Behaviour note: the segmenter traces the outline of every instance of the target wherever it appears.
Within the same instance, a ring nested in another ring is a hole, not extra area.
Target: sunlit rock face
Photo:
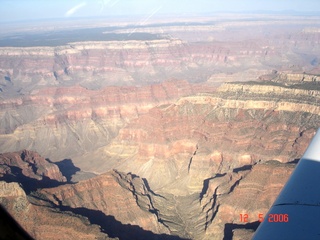
[[[66,179],[59,170],[58,166],[48,161],[35,152],[25,150],[18,152],[0,154],[0,203],[6,210],[29,235],[35,239],[57,239],[57,237],[65,239],[110,239],[107,234],[103,233],[98,225],[92,225],[85,217],[69,212],[62,211],[59,206],[52,203],[43,195],[37,194],[37,189],[48,187],[57,186],[65,184]],[[9,234],[9,231],[1,234]],[[5,221],[9,219],[2,219]]]
[[[289,177],[294,168],[294,165],[286,164],[282,164],[276,161],[270,161],[262,164],[258,164],[247,170],[243,169],[233,173],[211,179],[208,182],[208,186],[201,202],[203,208],[207,215],[207,228],[203,239],[221,239],[225,237],[232,239],[238,239],[242,234],[242,238],[249,239],[253,236],[254,230],[259,224],[261,220],[268,220],[267,212],[271,206]],[[247,215],[247,219],[243,218]]]
[[[149,191],[142,179],[137,176],[130,174],[126,174],[116,171],[112,171],[88,180],[82,181],[74,185],[66,185],[51,189],[46,189],[42,191],[50,199],[57,204],[60,204],[74,208],[83,208],[100,211],[107,216],[112,216],[123,224],[129,224],[139,226],[143,229],[155,233],[169,233],[169,230],[162,224],[158,220],[157,209],[154,208],[153,204],[154,198],[160,198]]]
[[[275,21],[263,21],[252,23],[247,21],[223,22],[212,25],[179,26],[169,27],[162,26],[154,29],[140,27],[138,31],[151,32],[159,31],[163,39],[153,40],[142,40],[94,42],[73,42],[62,46],[50,47],[0,47],[0,77],[1,91],[10,92],[29,93],[31,90],[49,86],[69,86],[78,84],[90,89],[98,89],[106,86],[141,85],[160,82],[173,77],[185,79],[191,82],[201,82],[205,81],[216,82],[252,80],[275,69],[284,71],[305,72],[314,72],[318,65],[317,55],[320,51],[319,45],[320,33],[316,31],[310,31],[299,24],[292,26],[295,22],[282,20]],[[310,20],[306,20],[306,24],[310,24]],[[130,34],[131,29],[126,29]]]
[[[204,70],[216,63],[225,61],[225,57],[217,54],[215,45],[204,47],[196,46],[190,47],[185,43],[177,39],[169,39],[167,40],[140,41],[98,42],[90,42],[72,43],[66,46],[56,47],[6,48],[0,48],[0,65],[1,81],[9,87],[12,84],[23,87],[23,92],[44,86],[51,86],[80,84],[91,89],[95,89],[112,85],[128,85],[153,83],[165,80],[173,77],[184,78],[195,81],[200,79],[199,72],[207,75]]]
[[[34,152],[2,153],[0,167],[9,171],[1,176],[0,187],[0,203],[34,239],[54,239],[58,238],[73,239],[112,239],[108,235],[127,239],[131,237],[135,239],[146,238],[162,239],[169,236],[170,231],[161,221],[158,214],[159,210],[154,207],[154,198],[164,198],[155,194],[149,187],[147,181],[133,174],[122,173],[115,170],[76,184],[65,184],[65,177],[61,177],[64,182],[57,182],[53,185],[50,181],[45,182],[39,177],[35,179],[35,175],[28,173],[30,166],[23,163],[35,163],[32,169],[45,170],[50,174],[52,168],[57,166],[52,163],[46,165],[40,162],[46,161]],[[23,177],[17,175],[17,167],[24,173]],[[26,183],[33,183],[32,187]],[[23,159],[26,162],[20,163]],[[20,158],[20,154],[25,156]],[[16,174],[11,176],[8,174]]]
[[[113,171],[76,184],[65,184],[66,179],[54,163],[49,163],[36,152],[20,151],[22,152],[1,154],[0,169],[2,169],[0,183],[0,203],[34,239],[55,239],[59,237],[67,239],[110,239],[107,233],[117,236],[122,231],[123,237],[127,238],[131,236],[135,239],[139,237],[139,233],[143,236],[152,236],[156,239],[161,239],[161,234],[170,234],[166,226],[160,223],[158,211],[153,205],[154,198],[161,198],[151,191],[146,181],[133,174],[125,174],[117,171]],[[49,176],[47,181],[43,181],[45,176]],[[99,224],[100,228],[95,224]]]
[[[38,154],[37,152],[27,151],[29,150],[24,150],[19,152],[13,153],[8,153],[0,154],[0,167],[1,171],[0,173],[0,177],[4,179],[13,179],[17,178],[16,181],[24,177],[42,181],[46,179],[55,181],[60,182],[66,182],[66,178],[62,174],[59,169],[57,165],[49,162]]]
[[[250,239],[258,224],[260,214],[264,216],[295,166],[292,162],[300,158],[319,125],[319,66],[317,56],[320,52],[319,33],[316,28],[292,27],[292,21],[278,20],[279,27],[273,29],[274,21],[229,21],[199,26],[166,26],[161,29],[163,39],[140,41],[79,42],[53,47],[0,48],[0,157],[0,202],[35,239],[152,239]],[[157,34],[158,27],[141,28],[137,30]],[[82,176],[75,179],[71,175],[81,170]],[[126,29],[120,33],[130,33],[131,29]],[[248,214],[247,222],[240,218]],[[53,163],[59,161],[61,170]],[[69,176],[63,176],[61,172],[68,172]]]
[[[160,84],[155,84],[150,86],[136,87],[131,86],[125,87],[109,87],[99,90],[89,90],[79,86],[72,87],[48,88],[33,91],[29,96],[12,97],[1,101],[0,106],[0,120],[1,124],[0,131],[1,152],[10,151],[15,151],[23,149],[31,149],[35,150],[54,161],[71,158],[96,149],[109,143],[129,121],[147,112],[151,108],[160,104],[166,104],[183,96],[192,94],[200,89],[204,91],[212,91],[204,85],[192,85],[185,81],[178,81],[166,81]]]
[[[59,238],[68,239],[114,239],[108,237],[108,235],[101,232],[100,228],[96,225],[91,225],[89,221],[84,217],[68,212],[63,212],[56,208],[51,204],[26,195],[26,194],[19,184],[16,182],[9,183],[2,181],[0,183],[0,203],[19,224],[27,231],[29,235],[35,239],[55,239]]]
[[[101,128],[83,128],[86,121],[109,121],[113,123],[120,122],[117,130],[112,137],[98,145],[93,145],[85,154],[75,155],[72,161],[79,169],[101,175],[70,185],[49,185],[54,188],[39,190],[35,193],[43,202],[51,204],[64,213],[68,210],[89,217],[90,222],[102,226],[101,220],[92,222],[91,213],[127,229],[129,225],[138,226],[133,228],[140,233],[159,236],[171,234],[188,239],[220,239],[226,236],[251,236],[258,224],[257,215],[265,214],[295,166],[287,163],[301,157],[318,126],[319,120],[319,108],[318,104],[319,92],[317,82],[284,85],[276,81],[268,81],[224,84],[213,92],[195,94],[195,86],[186,82],[168,82],[150,87],[133,88],[129,87],[120,88],[112,87],[113,91],[94,91],[81,88],[53,88],[36,91],[30,99],[24,102],[16,99],[5,102],[6,106],[16,108],[21,103],[38,106],[50,106],[56,109],[49,114],[38,108],[32,118],[44,113],[47,132],[51,127],[57,136],[63,132],[59,126],[66,123],[68,137],[72,132],[79,140],[79,149],[84,146],[91,133],[97,133],[91,142],[97,144]],[[35,153],[25,151],[19,153],[17,157],[6,157],[1,168],[4,175],[13,173],[7,165],[13,163],[23,170],[25,176],[41,180],[37,175],[46,174],[47,178],[66,180],[48,163],[45,167],[48,171],[36,170],[30,164],[40,165],[40,156]],[[28,129],[23,124],[2,136],[8,139]],[[76,145],[71,140],[66,149],[74,155]],[[240,213],[252,216],[246,223],[239,220]],[[39,133],[38,125],[25,124],[30,127],[29,132]],[[150,94],[153,88],[165,89],[162,95],[160,89],[157,96]],[[118,237],[120,233],[109,232],[105,232],[112,237]],[[29,197],[35,196],[28,187],[25,191]],[[64,144],[68,143],[68,138],[60,138]],[[133,112],[127,106],[136,106]],[[112,108],[120,111],[108,111]],[[65,150],[63,154],[70,154]]]
[[[220,239],[226,236],[236,237],[245,236],[250,238],[259,224],[259,214],[265,214],[293,170],[294,165],[288,163],[301,157],[319,125],[319,108],[318,104],[319,92],[317,83],[310,85],[287,86],[270,82],[253,82],[249,83],[229,83],[221,86],[216,92],[209,94],[200,94],[184,97],[172,104],[161,105],[131,121],[128,125],[120,130],[118,135],[110,144],[93,152],[74,159],[75,163],[83,169],[96,172],[108,171],[110,163],[117,163],[117,169],[126,172],[133,172],[147,180],[152,190],[165,198],[154,198],[154,205],[159,211],[161,220],[167,225],[171,232],[183,237],[194,239]],[[252,217],[246,222],[240,221],[240,214],[247,214]],[[95,158],[99,167],[94,167]]]
[[[119,162],[117,168],[123,171],[131,171],[149,180],[151,186],[155,189],[170,188],[171,184],[173,189],[184,194],[201,190],[203,178],[211,178],[213,174],[221,174],[231,170],[248,165],[252,165],[260,161],[277,160],[281,162],[289,162],[300,157],[303,153],[317,128],[319,120],[318,90],[311,90],[295,89],[284,86],[274,86],[272,82],[267,83],[227,84],[220,87],[216,93],[210,94],[200,94],[181,98],[173,104],[155,107],[120,130],[118,136],[107,146],[87,155],[73,159],[84,169],[94,171],[103,171],[108,170],[108,162]],[[99,167],[86,163],[88,157],[98,159]],[[177,187],[173,184],[178,179],[185,182],[184,188]]]

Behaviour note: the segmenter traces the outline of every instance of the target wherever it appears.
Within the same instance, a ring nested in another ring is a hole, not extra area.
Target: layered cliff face
[[[258,225],[259,214],[264,216],[293,169],[295,161],[299,159],[319,126],[320,116],[318,75],[319,31],[304,29],[310,22],[293,27],[289,22],[280,20],[280,26],[269,21],[243,21],[220,22],[214,25],[204,24],[201,28],[190,26],[167,26],[161,30],[166,38],[161,40],[90,42],[80,42],[54,47],[0,48],[0,152],[20,151],[21,152],[0,154],[0,202],[32,236],[38,239],[56,239],[58,232],[63,239],[108,239],[108,237],[124,239],[249,239]],[[71,184],[75,173],[81,170],[84,175],[79,182]],[[142,28],[138,30],[156,33],[160,27]],[[69,175],[63,176],[56,165],[51,162],[61,161],[59,166]],[[219,85],[232,79],[239,82]],[[36,150],[49,161],[30,150]],[[261,73],[260,81],[242,82],[257,79]],[[249,216],[246,222],[240,214]],[[195,29],[202,34],[197,36]]]
[[[54,183],[55,181],[58,185],[59,182],[66,182],[66,178],[62,174],[59,169],[57,165],[49,162],[37,153],[30,151],[24,150],[19,152],[13,153],[8,153],[0,154],[0,179],[7,181],[21,182],[27,190],[37,186],[31,186],[32,182],[35,183],[39,183],[39,187],[41,187],[40,182],[46,182],[47,185],[50,182]],[[30,181],[28,184],[28,180]],[[41,186],[44,187],[45,185]]]
[[[112,239],[107,236],[121,237],[121,239],[180,239],[178,238],[170,238],[168,229],[161,221],[158,215],[159,210],[153,206],[153,198],[161,198],[149,188],[147,181],[133,174],[125,174],[117,171],[113,171],[76,184],[65,184],[65,178],[61,173],[56,165],[48,162],[35,152],[23,151],[15,153],[7,153],[0,156],[2,173],[0,184],[0,203],[34,239],[54,239],[58,238],[69,239]],[[53,184],[49,180],[43,181],[47,175],[61,184]]]
[[[191,239],[218,239],[245,236],[249,239],[259,224],[259,214],[265,214],[291,173],[294,165],[288,163],[301,157],[319,125],[319,87],[317,83],[292,85],[288,86],[273,82],[266,81],[262,82],[234,83],[223,84],[215,93],[198,94],[181,98],[173,104],[166,104],[153,108],[147,113],[138,117],[120,130],[118,136],[107,146],[100,148],[96,151],[73,159],[77,166],[88,171],[103,172],[109,169],[109,163],[117,162],[117,169],[126,172],[133,172],[147,180],[152,190],[164,198],[155,198],[153,204],[159,211],[160,219],[165,223],[172,234]],[[248,222],[240,222],[240,214],[247,214],[251,216]],[[100,167],[94,167],[95,162]]]
[[[159,26],[155,28],[141,27],[133,31],[151,32],[160,34],[164,39],[154,40],[77,42],[69,43],[63,46],[51,47],[0,47],[0,90],[4,92],[17,92],[26,94],[34,89],[51,86],[70,86],[78,84],[87,88],[96,89],[112,85],[139,85],[159,82],[173,77],[185,79],[191,82],[208,81],[217,82],[234,80],[238,81],[253,80],[273,69],[293,71],[310,71],[318,66],[317,56],[320,51],[319,46],[319,32],[304,31],[303,25],[293,25],[297,22],[282,21],[267,21],[258,22],[242,21],[219,22],[213,25],[208,24],[189,26]],[[130,34],[133,29],[127,28],[124,33]],[[305,24],[311,24],[309,19]],[[114,34],[120,33],[115,30]]]
[[[64,214],[68,211],[88,217],[90,222],[100,225],[102,231],[112,237],[122,237],[127,240],[132,232],[137,236],[143,235],[146,239],[151,236],[157,239],[169,238],[174,235],[187,239],[213,239],[250,237],[259,224],[259,216],[265,214],[293,170],[294,165],[287,163],[300,158],[319,124],[319,112],[318,99],[320,95],[317,82],[287,86],[270,81],[261,82],[228,83],[221,86],[216,92],[195,94],[179,98],[172,103],[159,101],[159,106],[147,108],[141,114],[129,119],[127,123],[109,143],[81,156],[72,159],[73,163],[82,170],[103,174],[71,185],[55,186],[32,193],[28,198],[55,207]],[[55,93],[57,101],[68,103],[73,107],[74,98],[60,97],[56,89],[48,89],[45,95],[52,95],[51,90]],[[79,115],[67,120],[77,122],[86,114],[79,110]],[[248,221],[240,220],[240,213],[249,215]],[[5,164],[11,164],[13,160],[6,160]],[[128,96],[119,102],[132,99]],[[86,109],[86,101],[84,101],[82,110]],[[35,159],[38,157],[28,157],[25,159]],[[85,91],[81,96],[86,96]]]
[[[63,212],[53,206],[35,198],[28,196],[17,182],[7,183],[1,180],[0,185],[0,203],[34,239],[58,239],[56,238],[62,239],[110,239],[107,234],[102,233],[97,225],[93,225],[85,218],[70,212]]]
[[[42,190],[42,193],[46,195],[50,200],[58,205],[70,207],[74,209],[81,208],[88,209],[100,212],[106,216],[112,216],[123,224],[135,225],[141,227],[143,230],[150,231],[156,234],[164,234],[169,232],[165,225],[161,223],[161,219],[159,219],[158,212],[159,210],[153,206],[154,198],[161,198],[152,192],[141,178],[133,174],[126,174],[116,171],[112,171],[88,180],[82,181],[74,185],[67,185],[55,188]],[[115,231],[110,225],[108,231]],[[124,234],[130,235],[130,232]],[[136,238],[137,236],[131,237]]]
[[[82,87],[72,87],[50,88],[34,91],[28,96],[12,98],[1,101],[0,106],[0,120],[1,124],[0,131],[1,152],[16,151],[22,149],[31,149],[36,150],[41,154],[55,161],[73,157],[93,150],[109,143],[118,133],[119,129],[123,127],[132,119],[147,112],[151,108],[160,104],[165,104],[182,96],[190,95],[199,90],[208,91],[212,91],[204,85],[192,85],[185,81],[167,81],[160,84],[155,84],[150,86],[138,87],[109,87],[99,90],[88,90]]]
[[[166,224],[172,233],[191,239],[239,239],[250,239],[259,224],[259,216],[265,218],[268,210],[290,175],[295,165],[284,164],[274,161],[270,161],[265,163],[260,163],[253,166],[237,169],[220,174],[213,174],[211,178],[204,179],[202,189],[197,193],[186,195],[182,195],[174,193],[168,193],[166,187],[158,191],[164,198],[158,198],[154,199],[154,205],[159,211],[159,215],[164,223]],[[240,214],[244,215],[247,214],[248,218],[244,221]],[[181,188],[187,182],[181,182],[179,184]]]
[[[34,179],[33,175],[25,173],[24,178],[16,174],[14,179],[4,175],[0,182],[0,203],[19,224],[35,239],[106,239],[152,239],[182,239],[171,235],[168,227],[159,216],[159,210],[154,205],[155,200],[163,197],[153,192],[149,186],[147,180],[130,173],[126,174],[115,170],[76,184],[59,184],[54,186],[49,181],[40,183],[42,179],[36,179],[32,182],[35,186],[31,188],[27,184],[29,179]],[[4,161],[0,163],[1,168],[14,168],[18,165],[28,172],[28,167],[23,165],[17,157],[21,155],[26,155],[26,161],[33,160],[38,163],[44,161],[37,153],[24,151],[17,153],[8,153],[0,158]],[[47,165],[42,164],[40,167],[49,171],[53,166],[57,168],[55,164]],[[35,189],[36,185],[44,189]]]
[[[26,92],[44,86],[72,85],[77,84],[93,89],[99,88],[112,85],[127,85],[151,83],[162,81],[172,77],[176,77],[191,80],[199,79],[199,73],[201,70],[205,76],[209,74],[202,70],[208,70],[212,64],[226,61],[222,55],[220,58],[219,48],[214,45],[209,45],[205,47],[199,46],[190,47],[185,43],[177,39],[170,39],[166,40],[142,41],[96,42],[72,43],[67,46],[55,47],[11,48],[0,48],[0,66],[1,80],[4,90],[13,84],[15,88],[20,87]]]
[[[0,203],[18,223],[25,230],[35,239],[57,239],[57,237],[65,239],[110,239],[107,234],[103,233],[97,225],[93,225],[84,217],[68,212],[62,212],[59,208],[36,193],[36,189],[61,185],[66,182],[66,178],[61,173],[57,165],[49,162],[35,152],[25,150],[20,152],[0,154]]]
[[[94,171],[103,171],[108,169],[108,162],[119,161],[118,169],[134,172],[142,177],[147,178],[154,189],[159,189],[165,186],[167,187],[181,177],[181,181],[187,181],[187,189],[180,189],[176,191],[198,192],[202,185],[203,178],[211,178],[213,173],[220,173],[247,165],[251,165],[259,161],[276,160],[283,162],[289,162],[301,156],[318,126],[319,120],[319,108],[318,104],[319,92],[316,84],[313,91],[277,85],[271,82],[265,83],[229,84],[222,85],[217,92],[212,94],[202,94],[181,98],[175,104],[164,105],[151,109],[149,113],[141,116],[119,131],[119,135],[107,146],[99,149],[95,152],[90,154],[91,159],[97,158],[100,168],[95,167],[92,160],[88,162],[89,154],[74,159],[81,168]]]
[[[276,161],[270,161],[265,163],[253,166],[252,169],[239,169],[231,174],[220,175],[212,179],[208,179],[208,187],[204,193],[201,203],[203,210],[206,214],[206,230],[203,239],[239,239],[250,239],[261,221],[268,219],[267,212],[275,200],[294,168],[293,164],[282,164]],[[249,218],[244,219],[245,215]]]

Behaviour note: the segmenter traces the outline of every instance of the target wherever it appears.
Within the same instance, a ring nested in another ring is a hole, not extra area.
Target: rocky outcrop
[[[71,239],[109,239],[109,236],[122,239],[181,239],[170,235],[170,231],[159,215],[159,211],[154,205],[155,200],[162,197],[151,190],[146,179],[142,179],[131,173],[125,174],[115,170],[111,172],[74,184],[52,184],[50,180],[45,181],[40,174],[41,170],[52,173],[52,169],[57,166],[40,157],[36,152],[22,151],[18,153],[10,153],[2,154],[0,158],[2,162],[1,169],[6,170],[1,177],[0,186],[0,203],[34,239],[52,239],[56,238]],[[61,174],[58,170],[59,174],[55,174],[56,179]],[[36,173],[30,172],[31,167]]]
[[[217,47],[213,45],[203,46],[194,46],[190,47],[185,43],[177,39],[167,39],[166,40],[140,41],[94,42],[71,43],[67,46],[52,47],[13,48],[0,48],[0,76],[3,89],[9,89],[13,85],[18,91],[17,87],[22,87],[24,93],[45,86],[68,86],[78,84],[93,89],[101,88],[106,86],[115,85],[132,85],[159,82],[173,77],[184,78],[194,81],[200,77],[199,72],[200,68],[204,68],[208,70],[211,65],[217,62],[224,62],[226,58],[217,51]],[[204,76],[209,75],[202,70]]]
[[[272,84],[225,84],[216,93],[195,95],[181,98],[174,104],[160,106],[152,109],[146,114],[133,121],[126,127],[121,129],[117,137],[107,146],[99,149],[95,152],[73,159],[78,166],[89,171],[102,172],[109,169],[109,163],[121,162],[116,168],[126,172],[131,171],[149,180],[151,188],[157,190],[165,186],[168,192],[170,188],[174,193],[183,195],[201,191],[203,179],[210,178],[214,174],[221,173],[247,165],[251,165],[259,161],[277,160],[281,162],[288,162],[298,158],[302,155],[318,126],[319,119],[318,90],[293,89]],[[89,157],[97,160],[100,168],[94,167],[93,161],[86,161]],[[186,184],[182,187],[174,184],[178,179]]]
[[[62,174],[59,169],[57,165],[49,162],[38,154],[38,153],[26,150],[14,153],[6,153],[0,154],[0,178],[7,180],[22,181],[22,179],[34,179],[39,181],[44,180],[60,182],[65,182],[66,178]]]
[[[258,164],[249,169],[230,174],[227,174],[219,178],[214,178],[209,181],[207,190],[204,195],[201,202],[207,221],[205,234],[202,239],[237,239],[237,235],[240,235],[240,229],[242,235],[246,236],[246,240],[252,237],[254,231],[263,219],[267,221],[268,217],[266,215],[267,212],[295,167],[291,164],[282,164],[275,161],[271,161],[262,164]]]
[[[89,154],[72,160],[83,169],[97,173],[107,171],[112,163],[117,162],[117,169],[126,172],[133,172],[146,179],[152,190],[165,198],[155,198],[152,205],[159,210],[159,215],[170,231],[182,237],[194,239],[220,239],[224,237],[251,236],[259,224],[257,215],[265,214],[293,169],[293,165],[287,163],[300,158],[318,127],[319,121],[318,101],[319,95],[317,85],[291,87],[271,82],[229,83],[221,86],[215,93],[194,95],[181,98],[173,104],[160,105],[133,120],[125,127],[120,130],[118,135],[109,145]],[[251,217],[249,222],[241,222],[239,218],[240,214],[247,214]],[[93,167],[96,158],[99,168]]]
[[[273,71],[273,73],[260,76],[261,81],[262,80],[272,80],[272,81],[288,85],[298,84],[312,82],[319,82],[320,80],[319,76],[317,73],[316,75],[311,73],[293,73],[289,71],[285,72],[281,72]],[[317,61],[315,58],[314,61]]]
[[[155,40],[127,41],[73,42],[63,46],[51,47],[6,47],[0,48],[0,76],[1,92],[17,92],[25,94],[29,94],[32,90],[50,86],[69,86],[78,84],[91,89],[97,89],[112,85],[137,85],[161,82],[172,77],[182,78],[192,82],[201,82],[209,80],[213,83],[234,80],[238,81],[255,80],[258,76],[274,69],[285,71],[311,71],[317,67],[317,53],[319,53],[319,32],[301,32],[301,28],[289,26],[295,22],[285,22],[281,19],[281,24],[289,25],[288,29],[273,26],[280,21],[240,21],[223,22],[213,25],[202,24],[200,25],[160,26],[145,28],[141,27],[133,29],[127,28],[119,31],[130,34],[134,31],[152,32],[161,35],[162,39]],[[287,79],[296,78],[295,76],[291,76]],[[262,34],[269,31],[268,35]],[[116,30],[113,34],[120,32]],[[250,24],[250,29],[246,28]],[[305,81],[309,78],[305,76]]]
[[[24,190],[16,182],[8,183],[0,180],[0,203],[21,226],[35,239],[92,239],[113,239],[102,233],[97,225],[91,225],[87,219],[78,215],[76,215],[70,212],[63,213],[58,209],[36,198],[31,198],[25,194]]]
[[[108,216],[112,216],[123,224],[129,224],[139,226],[143,229],[155,233],[169,233],[168,229],[161,222],[158,215],[158,209],[154,208],[153,203],[153,198],[160,198],[150,191],[141,178],[133,174],[124,174],[117,171],[113,171],[88,180],[82,181],[74,185],[67,185],[56,188],[42,190],[43,194],[47,195],[49,199],[57,205],[68,206],[74,209],[77,208],[84,208],[99,211]]]
[[[34,91],[30,96],[20,97],[7,99],[0,102],[0,120],[1,124],[0,131],[0,152],[9,151],[15,151],[23,149],[32,149],[37,151],[42,155],[49,157],[52,161],[56,161],[84,154],[109,143],[118,133],[119,129],[126,125],[131,119],[136,118],[140,115],[145,113],[151,108],[160,104],[166,104],[173,100],[183,96],[192,94],[196,91],[213,91],[205,85],[193,85],[181,80],[174,80],[148,86],[136,87],[109,87],[99,90],[89,90],[79,86],[75,87],[48,88]]]
[[[318,82],[320,80],[319,76],[309,74],[289,73],[280,73],[278,79],[279,77],[278,81],[284,81],[297,83],[302,82]]]
[[[118,169],[78,183],[40,190],[37,194],[44,202],[49,203],[61,210],[80,214],[89,218],[90,222],[99,224],[110,237],[128,237],[112,230],[116,226],[134,226],[129,231],[137,230],[136,234],[150,234],[155,237],[175,235],[188,239],[212,239],[250,237],[259,224],[259,214],[264,215],[272,203],[293,169],[294,165],[287,163],[299,158],[305,150],[319,123],[318,101],[319,93],[316,85],[287,86],[272,82],[251,82],[247,83],[229,83],[222,86],[214,93],[204,93],[182,97],[172,104],[168,103],[159,105],[150,109],[129,122],[127,126],[120,129],[117,136],[107,145],[82,156],[71,160],[83,170],[98,173],[108,172],[113,165]],[[63,102],[73,104],[73,99],[59,98]],[[247,221],[239,219],[241,213],[249,216]],[[100,218],[94,219],[96,213]],[[106,226],[115,226],[110,229]]]
[[[295,99],[299,100],[300,102],[308,96],[318,98],[320,97],[320,89],[318,85],[310,85],[306,84],[297,86],[290,87],[265,81],[266,82],[259,82],[237,83],[226,83],[219,87],[218,91],[224,94],[234,95],[238,93],[242,93],[241,97],[244,98],[246,93],[250,94],[250,97],[258,95],[262,100],[266,94],[270,99],[270,95],[279,96],[283,96],[283,101],[291,101]],[[313,103],[309,101],[309,105]],[[255,100],[256,97],[251,100]]]

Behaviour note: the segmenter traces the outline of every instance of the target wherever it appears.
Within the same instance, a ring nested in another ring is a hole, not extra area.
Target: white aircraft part
[[[305,153],[299,162],[271,208],[263,221],[258,228],[253,238],[255,240],[285,240],[320,239],[320,128],[309,145]],[[277,218],[277,222],[273,221]]]

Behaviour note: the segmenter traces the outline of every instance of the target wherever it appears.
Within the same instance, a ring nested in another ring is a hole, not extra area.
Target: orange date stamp
[[[289,222],[289,215],[287,214],[268,214],[267,218],[266,216],[265,218],[264,215],[260,213],[259,213],[257,217],[259,222],[264,222],[262,221],[267,220],[269,222],[279,223],[284,222]],[[249,214],[240,214],[240,222],[246,223],[249,222]]]

